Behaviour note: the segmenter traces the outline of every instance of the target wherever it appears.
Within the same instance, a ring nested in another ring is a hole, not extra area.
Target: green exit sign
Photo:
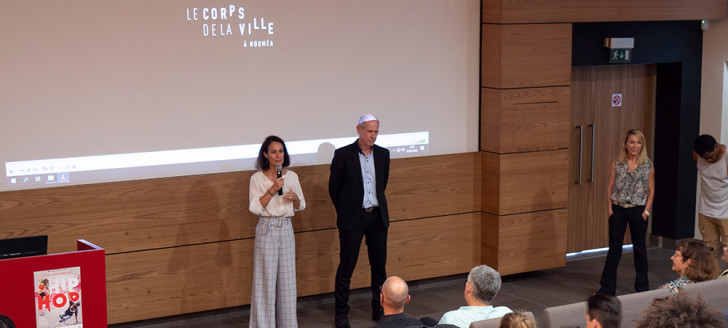
[[[630,63],[631,61],[631,49],[610,49],[610,55],[609,62],[612,63]]]

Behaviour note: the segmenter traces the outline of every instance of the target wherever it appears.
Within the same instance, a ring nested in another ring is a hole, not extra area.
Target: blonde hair
[[[524,314],[526,313],[522,311],[518,310],[517,311],[509,313],[502,317],[499,323],[499,328],[536,328],[536,323]]]
[[[627,159],[627,150],[625,147],[631,135],[635,135],[638,139],[638,140],[642,145],[640,152],[637,156],[636,160],[638,165],[643,164],[649,160],[647,155],[646,140],[644,134],[640,130],[634,129],[628,130],[623,143],[617,162],[621,164],[626,163]]]

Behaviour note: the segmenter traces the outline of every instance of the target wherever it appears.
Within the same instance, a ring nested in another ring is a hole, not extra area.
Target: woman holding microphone
[[[653,201],[654,193],[654,167],[647,155],[644,135],[641,131],[633,129],[627,132],[623,147],[616,161],[611,164],[607,194],[609,221],[609,249],[600,282],[601,286],[598,292],[615,296],[616,290],[617,269],[622,253],[622,245],[627,225],[629,225],[633,246],[636,275],[634,287],[637,292],[649,290],[647,253],[646,252],[646,237],[647,221]]]
[[[305,202],[298,176],[293,172],[285,168],[290,165],[289,155],[282,139],[276,136],[268,136],[262,144],[255,165],[258,171],[251,176],[249,188],[249,210],[260,217],[255,234],[253,280],[250,316],[250,327],[297,327],[296,298],[295,244],[291,220],[293,213],[305,209]]]

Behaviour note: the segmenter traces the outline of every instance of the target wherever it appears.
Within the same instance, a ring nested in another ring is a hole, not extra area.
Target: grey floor
[[[604,253],[598,253],[593,255],[581,256],[568,260],[566,267],[505,276],[501,290],[493,304],[497,306],[507,306],[512,309],[521,309],[533,312],[538,319],[544,308],[583,301],[599,288],[599,280],[605,257]],[[464,305],[463,290],[467,274],[409,282],[411,301],[405,311],[414,318],[428,316],[438,320],[445,312]],[[248,327],[249,306],[240,307],[130,323],[111,325],[112,328],[226,327]],[[300,327],[333,327],[333,294],[320,295],[298,298],[298,319]],[[655,289],[665,282],[678,278],[672,270],[670,257],[674,253],[673,249],[651,247],[648,251],[650,288]],[[350,304],[352,308],[348,318],[353,327],[372,327],[375,323],[370,318],[369,289],[352,290]],[[617,295],[633,293],[634,276],[633,257],[631,252],[625,251],[619,266]]]

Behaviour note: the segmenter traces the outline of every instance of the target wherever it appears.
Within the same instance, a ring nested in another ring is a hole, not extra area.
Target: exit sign
[[[631,49],[610,49],[610,55],[609,62],[612,63],[630,63],[631,61]]]

